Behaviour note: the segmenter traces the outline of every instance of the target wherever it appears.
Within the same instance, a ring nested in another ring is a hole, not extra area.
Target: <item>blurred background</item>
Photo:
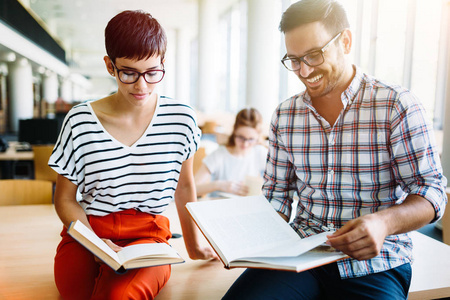
[[[8,137],[18,134],[20,119],[49,118],[61,119],[70,107],[74,104],[103,97],[116,90],[115,80],[107,73],[103,63],[104,49],[104,29],[108,21],[119,12],[129,9],[142,9],[151,13],[165,27],[168,37],[168,51],[166,57],[166,76],[158,89],[160,94],[176,98],[193,106],[198,112],[200,125],[209,120],[215,121],[213,130],[227,132],[236,112],[247,106],[258,107],[267,124],[275,107],[279,102],[304,89],[300,81],[279,63],[285,52],[283,35],[278,31],[278,25],[283,11],[294,1],[285,0],[62,0],[0,0],[0,135]],[[354,38],[352,60],[366,72],[411,89],[422,101],[436,129],[442,130],[445,111],[444,106],[448,85],[450,0],[342,0],[348,12]]]

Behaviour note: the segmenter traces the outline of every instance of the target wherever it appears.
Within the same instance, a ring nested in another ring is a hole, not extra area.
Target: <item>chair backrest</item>
[[[7,179],[3,180],[0,180],[0,205],[18,205],[41,204],[52,204],[53,186],[51,181],[38,180],[24,179]]]
[[[47,180],[56,183],[57,173],[52,169],[48,165],[49,159],[55,145],[33,145],[34,161],[34,176],[36,180]]]
[[[201,128],[203,134],[215,134],[216,132],[217,126],[218,126],[217,122],[213,121],[205,121],[202,127]]]

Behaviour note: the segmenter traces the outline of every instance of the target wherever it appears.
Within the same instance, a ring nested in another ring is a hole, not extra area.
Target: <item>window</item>
[[[219,81],[218,85],[220,98],[216,107],[222,110],[235,112],[245,105],[246,81],[246,42],[247,38],[246,17],[246,1],[240,1],[234,5],[226,12],[221,17],[219,23],[219,42],[218,63]]]
[[[442,118],[442,116],[434,115],[436,103],[436,101],[444,101],[444,99],[438,99],[436,92],[439,84],[446,84],[438,81],[439,49],[440,37],[444,37],[445,32],[441,32],[441,15],[442,3],[439,1],[417,1],[416,14],[416,20],[414,36],[414,49],[412,57],[411,89],[419,98],[422,102],[430,119]]]

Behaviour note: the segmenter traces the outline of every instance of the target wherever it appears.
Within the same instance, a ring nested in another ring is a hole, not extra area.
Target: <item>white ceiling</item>
[[[162,25],[168,34],[173,30],[181,28],[188,28],[195,32],[197,24],[197,0],[22,0],[21,2],[41,19],[48,31],[58,39],[66,51],[66,56],[72,70],[89,77],[96,77],[102,74],[106,76],[102,57],[105,55],[104,42],[104,29],[108,21],[115,15],[124,10],[130,10],[141,9],[151,13]]]

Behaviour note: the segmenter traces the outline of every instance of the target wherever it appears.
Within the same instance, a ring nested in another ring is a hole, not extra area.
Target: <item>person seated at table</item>
[[[196,124],[195,114],[192,108],[180,102],[157,94],[156,87],[165,75],[164,60],[167,39],[163,28],[150,14],[142,11],[123,11],[110,20],[105,30],[105,43],[108,56],[104,56],[107,72],[116,79],[118,87],[117,92],[102,99],[77,105],[68,112],[49,164],[58,174],[55,195],[55,208],[65,227],[61,233],[62,239],[56,251],[54,270],[56,285],[63,299],[153,299],[170,279],[171,265],[132,269],[123,274],[119,274],[105,264],[98,262],[92,253],[67,234],[66,229],[72,222],[79,220],[91,229],[116,252],[129,244],[154,243],[167,243],[171,236],[168,219],[163,212],[173,199],[176,204],[187,251],[191,259],[206,259],[217,258],[211,248],[200,246],[200,234],[184,207],[187,202],[197,201],[193,173],[193,158],[202,134]],[[77,188],[81,193],[81,201],[76,200]]]
[[[208,194],[212,197],[217,197],[224,193],[242,196],[247,196],[252,189],[249,182],[258,182],[261,177],[260,185],[256,188],[261,190],[262,180],[262,175],[264,172],[267,155],[267,148],[261,144],[262,128],[262,117],[259,111],[254,108],[244,108],[237,114],[232,132],[226,145],[221,146],[203,160],[202,164],[195,175],[195,180],[198,196],[203,196]]]

